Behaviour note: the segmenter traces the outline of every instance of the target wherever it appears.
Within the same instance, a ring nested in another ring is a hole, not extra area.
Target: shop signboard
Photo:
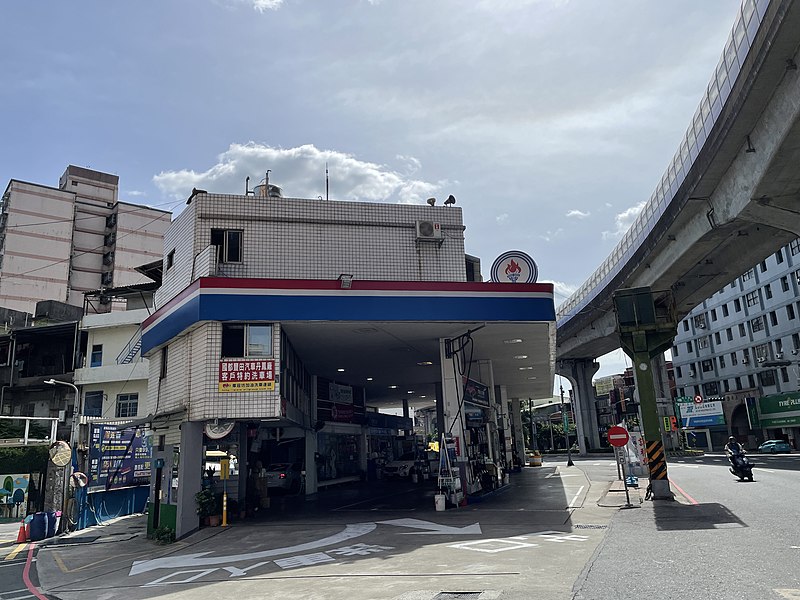
[[[463,376],[464,392],[464,401],[471,404],[489,409],[490,404],[489,387],[481,383]]]
[[[721,401],[708,401],[701,404],[689,403],[680,403],[680,414],[683,427],[704,427],[725,424],[723,406]]]
[[[225,392],[273,391],[275,387],[275,360],[232,360],[219,361],[218,392]]]
[[[340,404],[353,404],[353,386],[342,385],[331,382],[329,385],[329,401]]]
[[[92,424],[89,447],[88,492],[95,492],[150,484],[151,450],[149,437],[145,437],[141,428],[134,428],[117,430],[115,425]]]
[[[765,428],[782,427],[789,427],[800,426],[800,392],[793,392],[786,394],[779,394],[762,397],[758,401],[760,413],[760,425]]]

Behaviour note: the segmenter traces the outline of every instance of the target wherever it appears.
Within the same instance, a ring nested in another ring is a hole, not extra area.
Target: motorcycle
[[[731,465],[729,469],[732,474],[739,478],[740,482],[747,480],[751,482],[753,481],[753,477],[752,470],[754,465],[747,457],[745,453],[742,453],[737,455],[729,454],[728,458]]]

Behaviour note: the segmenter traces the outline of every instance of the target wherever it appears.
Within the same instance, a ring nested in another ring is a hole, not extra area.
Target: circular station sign
[[[491,281],[502,283],[536,283],[538,276],[538,269],[536,264],[528,254],[520,251],[508,251],[499,256],[494,262],[491,269]]]
[[[614,447],[621,447],[626,445],[629,440],[629,434],[625,428],[618,426],[612,426],[607,433],[607,437],[610,445]]]

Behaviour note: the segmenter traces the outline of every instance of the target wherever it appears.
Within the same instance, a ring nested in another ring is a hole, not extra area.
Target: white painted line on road
[[[26,592],[28,594],[26,595],[31,595],[28,589],[26,588],[21,588],[21,589],[10,591],[2,591],[0,592],[0,596],[4,595],[5,594],[13,594],[22,592]]]
[[[774,470],[766,469],[760,467],[756,467],[757,470],[769,473],[774,473]]]
[[[34,598],[33,594],[29,593],[26,588],[26,594],[19,596],[11,597],[5,598],[7,597],[3,597],[3,600],[22,600],[25,598]],[[7,593],[9,592],[4,592]]]
[[[700,465],[677,464],[673,464],[670,466],[675,467],[682,467],[698,469],[700,468]]]
[[[585,486],[581,486],[577,492],[574,496],[571,502],[569,503],[568,508],[575,508],[574,504],[583,490]]]

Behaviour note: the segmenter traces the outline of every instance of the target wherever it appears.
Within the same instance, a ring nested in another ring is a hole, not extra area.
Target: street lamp
[[[82,414],[79,389],[73,383],[56,380],[52,378],[43,382],[46,384],[51,385],[61,385],[71,387],[75,394],[75,409],[73,413],[71,430],[70,435],[70,445],[74,447],[75,439],[75,432],[76,430],[75,425],[78,415]]]

